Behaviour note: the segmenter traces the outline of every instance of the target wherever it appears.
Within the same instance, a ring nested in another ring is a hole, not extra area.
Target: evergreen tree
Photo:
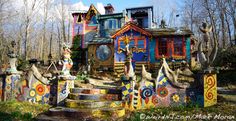
[[[73,69],[77,71],[79,69],[79,65],[81,58],[81,36],[80,35],[76,35],[73,40],[72,51],[72,53],[71,57],[73,61],[73,66],[74,64]]]

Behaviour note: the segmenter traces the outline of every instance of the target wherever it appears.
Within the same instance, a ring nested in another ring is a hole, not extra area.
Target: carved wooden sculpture
[[[198,53],[200,62],[203,69],[206,70],[210,71],[212,70],[211,66],[216,57],[218,49],[218,45],[216,40],[214,40],[213,47],[212,51],[211,52],[209,48],[210,42],[209,32],[212,30],[212,26],[211,25],[207,25],[207,23],[203,22],[202,27],[200,27],[200,30],[204,33],[203,38],[203,39],[205,43],[205,54],[202,47],[202,42],[199,43],[198,48]]]

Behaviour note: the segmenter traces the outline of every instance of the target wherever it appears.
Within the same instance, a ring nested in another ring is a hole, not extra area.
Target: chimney
[[[108,6],[104,6],[105,10],[105,14],[113,14],[114,10],[113,6],[109,3],[109,4],[106,5]]]

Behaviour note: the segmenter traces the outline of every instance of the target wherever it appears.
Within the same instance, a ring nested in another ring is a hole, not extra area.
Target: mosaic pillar
[[[132,110],[133,108],[132,102],[133,92],[133,86],[130,80],[122,79],[122,96],[123,106],[127,109],[128,109]]]
[[[3,98],[2,96],[3,101],[7,101],[10,100],[15,99],[20,92],[19,93],[19,88],[17,86],[20,81],[20,75],[18,74],[12,74],[10,75],[6,75],[6,78],[4,80],[2,86],[3,84],[2,88],[3,86],[3,90],[2,94],[3,92]]]
[[[204,74],[202,78],[203,78],[204,84],[204,107],[206,107],[214,105],[217,103],[217,80],[215,72],[214,74]]]
[[[54,91],[56,91],[56,102],[54,102],[54,105],[64,105],[65,101],[65,100],[68,96],[70,92],[70,89],[73,88],[74,88],[74,83],[75,77],[73,76],[69,77],[71,78],[59,77],[59,78],[56,83],[55,85],[56,87],[55,86]]]

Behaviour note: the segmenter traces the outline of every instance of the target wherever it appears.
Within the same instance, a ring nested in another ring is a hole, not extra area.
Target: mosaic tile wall
[[[204,83],[204,84],[198,87],[182,89],[176,87],[172,85],[164,73],[161,73],[159,77],[156,81],[156,85],[152,82],[147,81],[142,83],[141,84],[138,88],[134,87],[134,81],[127,80],[123,80],[122,83],[122,92],[123,106],[127,109],[133,110],[154,107],[170,107],[168,106],[174,107],[178,106],[197,105],[202,107],[206,107],[211,106],[217,103],[217,99],[216,78],[216,74],[203,74],[199,81],[205,82]]]

